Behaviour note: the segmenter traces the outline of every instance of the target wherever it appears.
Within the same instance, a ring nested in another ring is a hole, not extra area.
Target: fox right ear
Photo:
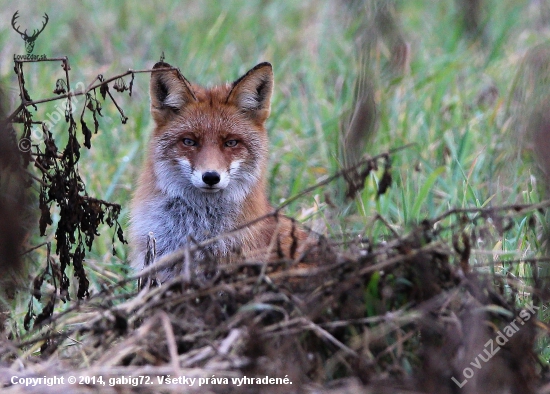
[[[150,88],[151,110],[152,115],[157,123],[162,123],[170,113],[179,111],[183,107],[191,102],[196,101],[191,85],[181,74],[178,70],[167,70],[163,71],[154,71],[151,73]],[[173,67],[165,62],[158,62],[153,66],[153,70]]]

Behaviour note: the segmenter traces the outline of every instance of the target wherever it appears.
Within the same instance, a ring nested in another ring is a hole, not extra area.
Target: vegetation
[[[276,83],[268,129],[271,143],[269,181],[270,200],[276,206],[341,169],[346,159],[344,137],[361,94],[367,92],[375,99],[376,119],[368,133],[364,132],[364,153],[372,156],[412,143],[410,147],[391,155],[392,186],[380,197],[377,188],[384,172],[383,166],[370,174],[353,199],[345,198],[346,181],[342,179],[323,186],[289,204],[283,212],[334,238],[349,240],[365,238],[377,245],[413,231],[422,220],[435,218],[454,208],[488,208],[502,205],[539,204],[548,197],[544,175],[536,161],[536,144],[525,117],[544,111],[545,97],[532,88],[538,58],[526,55],[542,52],[542,61],[550,60],[545,54],[550,33],[545,1],[486,0],[476,16],[478,23],[464,22],[458,1],[366,1],[299,1],[242,0],[199,2],[166,1],[161,4],[142,2],[79,2],[79,7],[68,7],[61,1],[11,3],[0,0],[0,70],[1,86],[5,86],[12,106],[18,103],[12,56],[24,53],[24,43],[7,22],[18,9],[20,26],[31,30],[40,26],[43,13],[47,11],[50,21],[36,41],[33,53],[69,57],[72,84],[88,85],[99,73],[109,77],[128,70],[148,69],[163,56],[191,81],[200,84],[232,80],[261,61],[273,63]],[[129,120],[123,125],[116,107],[106,100],[97,135],[92,137],[90,150],[82,148],[79,169],[89,195],[121,205],[120,224],[125,229],[130,198],[146,150],[151,121],[149,115],[148,74],[137,74],[131,95],[116,96]],[[463,226],[474,235],[469,264],[478,270],[516,281],[513,287],[505,286],[505,294],[520,291],[519,303],[528,302],[534,277],[545,278],[550,272],[548,263],[526,264],[527,260],[545,255],[548,218],[545,210],[540,208],[499,223],[496,216],[486,215],[483,230],[477,233],[473,223]],[[126,245],[112,242],[112,230],[105,225],[84,262],[93,294],[128,277]],[[26,82],[33,98],[49,97],[64,72],[57,63],[34,63],[26,66]],[[30,293],[22,292],[11,302],[11,335],[24,338],[23,321]],[[460,221],[459,215],[450,215],[434,224],[449,239]],[[35,118],[50,120],[58,101],[39,106]],[[56,140],[66,144],[66,124],[62,119],[51,130]],[[36,267],[42,267],[47,252],[43,247],[28,255]],[[550,357],[547,338],[538,340],[536,349],[545,363]],[[41,238],[33,227],[31,245],[53,240],[54,231]],[[396,68],[394,55],[397,41],[406,52]],[[390,19],[383,24],[376,17],[385,6]],[[135,284],[129,283],[115,292],[135,292]],[[534,82],[542,90],[549,83],[543,75]],[[549,321],[547,308],[539,312],[540,321]],[[77,99],[77,114],[85,102]],[[53,210],[54,227],[60,212]],[[60,311],[73,306],[69,303],[59,306]]]

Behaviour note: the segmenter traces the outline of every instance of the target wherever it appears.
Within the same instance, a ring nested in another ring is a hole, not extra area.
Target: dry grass
[[[501,392],[535,393],[545,379],[545,366],[538,361],[534,346],[537,335],[548,335],[548,328],[526,309],[531,316],[518,326],[523,312],[516,305],[549,300],[542,281],[529,288],[515,278],[472,272],[468,261],[474,254],[475,234],[487,230],[496,222],[506,223],[511,217],[546,208],[550,201],[534,206],[515,206],[487,209],[455,210],[432,220],[426,220],[409,234],[394,237],[381,245],[365,239],[349,242],[332,241],[317,250],[317,265],[298,269],[291,260],[267,265],[251,262],[220,267],[207,279],[182,275],[160,286],[133,292],[128,286],[137,276],[120,282],[50,318],[18,340],[2,340],[0,377],[6,393],[53,392],[65,389],[77,392],[149,393],[182,391],[222,393],[311,392],[333,393],[394,392],[453,393],[457,388],[452,380],[464,381],[463,370],[476,362],[481,363],[462,390],[469,393]],[[54,376],[102,377],[105,386],[99,383],[32,388],[9,384],[11,377],[39,377]],[[515,318],[519,329],[486,364],[477,357]],[[167,376],[203,379],[217,377],[217,384],[203,382],[202,386],[160,384],[158,379]],[[246,377],[288,378],[293,385],[237,384],[231,380]],[[133,386],[129,384],[108,386],[124,376],[151,380],[151,384]],[[161,259],[160,265],[181,261],[182,252]],[[445,218],[456,218],[450,227],[439,226]],[[150,275],[154,267],[138,276]]]

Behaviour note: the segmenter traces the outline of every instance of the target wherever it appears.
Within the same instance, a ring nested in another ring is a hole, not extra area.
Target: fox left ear
[[[250,117],[259,122],[264,122],[268,117],[270,113],[271,97],[273,89],[273,76],[272,65],[267,62],[259,64],[249,71],[243,76],[234,82],[226,102],[235,105],[242,110],[250,115]]]

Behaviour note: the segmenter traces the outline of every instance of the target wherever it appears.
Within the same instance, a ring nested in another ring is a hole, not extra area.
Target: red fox
[[[270,104],[273,87],[272,64],[265,62],[256,66],[234,82],[207,89],[190,83],[176,70],[161,70],[152,72],[150,84],[151,112],[156,126],[150,139],[146,161],[138,182],[138,186],[132,202],[130,218],[130,242],[132,266],[143,268],[148,234],[152,232],[156,240],[156,259],[186,245],[191,237],[198,242],[226,233],[272,212],[266,193],[266,164],[268,156],[268,139],[265,122],[270,113]],[[259,261],[272,260],[280,257],[295,258],[303,248],[302,243],[309,235],[287,217],[269,217],[231,236],[225,237],[208,245],[205,251],[221,263],[230,263],[242,257]],[[178,273],[176,268],[159,273],[158,278],[163,282]],[[166,69],[172,66],[160,61],[152,69]]]

